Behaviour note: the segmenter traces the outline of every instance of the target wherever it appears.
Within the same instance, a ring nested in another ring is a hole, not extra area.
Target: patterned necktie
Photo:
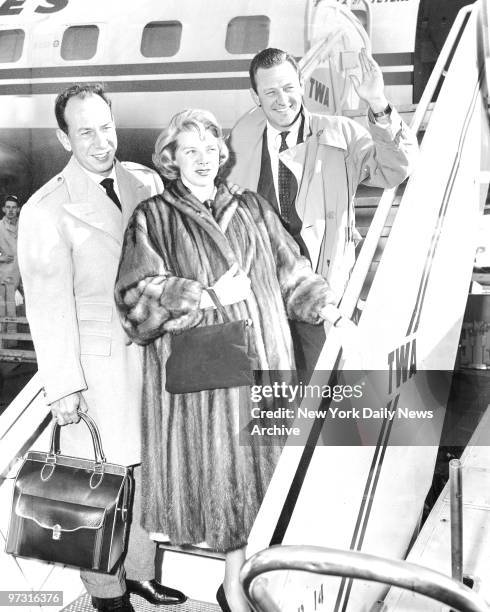
[[[284,220],[289,223],[291,219],[291,211],[294,204],[294,199],[291,198],[293,188],[296,193],[296,180],[293,174],[285,164],[279,159],[278,174],[278,182],[279,202],[281,215]],[[288,131],[280,132],[281,140],[279,151],[280,153],[288,148],[286,140],[289,133]]]
[[[110,178],[104,178],[100,183],[104,188],[108,196],[114,203],[120,211],[122,211],[121,204],[115,191],[114,186],[114,179]]]

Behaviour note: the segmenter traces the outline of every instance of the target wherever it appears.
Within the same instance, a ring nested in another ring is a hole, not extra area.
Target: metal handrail
[[[385,190],[379,202],[361,249],[339,307],[344,315],[350,317],[356,306],[369,270],[390,210],[394,201],[397,189],[393,188]],[[410,126],[413,131],[418,132],[438,84],[443,74],[468,14],[473,10],[473,5],[468,5],[460,10],[449,33],[420,100]]]
[[[353,314],[358,302],[389,214],[396,196],[397,188],[385,189],[378,203],[368,231],[357,258],[338,308],[344,316],[350,318]],[[410,124],[411,129],[416,133],[418,133],[437,87],[450,59],[468,16],[476,5],[469,5],[462,8],[459,12],[447,37]],[[336,329],[331,327],[328,331],[328,339],[319,360],[322,364],[322,370],[328,371],[334,369],[341,347],[341,336]]]
[[[33,442],[44,430],[49,420],[50,407],[46,403],[43,393],[42,384],[38,373],[36,373],[25,386],[8,407],[0,416],[0,479],[6,476],[10,469],[16,462],[16,458],[23,454],[26,445],[29,441]]]
[[[246,597],[256,612],[280,612],[280,607],[272,599],[267,590],[267,582],[262,575],[266,573],[279,570],[293,570],[331,576],[360,579],[372,582],[379,582],[414,592],[431,598],[461,612],[489,612],[490,608],[482,597],[467,587],[443,574],[422,566],[404,561],[389,559],[356,551],[346,551],[314,546],[274,546],[252,556],[244,565],[239,575]]]
[[[298,64],[301,74],[303,80],[306,81],[317,66],[319,54],[323,58],[329,54],[331,48],[335,44],[342,34],[341,29],[330,32],[327,37],[317,42],[301,59]]]
[[[490,43],[489,20],[490,0],[482,0],[481,9],[479,13],[479,32],[480,40],[479,53],[481,53],[485,64],[485,94],[487,105],[489,101],[490,81]]]

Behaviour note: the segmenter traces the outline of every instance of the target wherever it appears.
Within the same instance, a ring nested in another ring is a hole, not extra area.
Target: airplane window
[[[141,52],[144,57],[167,57],[175,55],[178,51],[180,46],[182,31],[182,24],[178,21],[171,21],[161,22],[150,22],[144,27],[141,43]]]
[[[19,29],[15,29],[11,30],[0,30],[0,62],[6,63],[7,62],[15,62],[21,57],[25,36],[24,30]]]
[[[268,46],[270,26],[270,20],[267,16],[261,15],[256,15],[252,16],[242,16],[233,18],[228,24],[225,44],[226,50],[230,53],[236,54],[255,53]]]
[[[99,28],[94,25],[84,25],[82,26],[72,26],[67,28],[64,32],[61,47],[61,57],[65,60],[87,60],[92,58],[96,54],[99,32]]]

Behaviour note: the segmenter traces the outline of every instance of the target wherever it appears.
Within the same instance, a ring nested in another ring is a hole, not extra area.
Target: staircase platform
[[[220,609],[218,605],[192,599],[188,599],[187,601],[179,605],[166,606],[164,609],[168,609],[174,612],[218,612]],[[90,598],[86,593],[62,609],[62,612],[95,612],[91,604]],[[131,603],[136,612],[161,612],[163,607],[150,604],[144,599],[136,595],[131,595]]]

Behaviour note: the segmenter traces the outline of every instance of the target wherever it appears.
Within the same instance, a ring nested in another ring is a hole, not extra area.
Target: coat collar
[[[316,160],[333,154],[335,150],[347,151],[347,143],[340,117],[330,116],[312,115],[304,108],[305,120],[305,141],[280,153],[280,158],[283,162],[293,173],[298,183],[299,187],[297,202],[304,201],[305,205],[298,209],[298,213],[302,219],[304,226],[312,225],[317,214],[315,207],[306,207],[306,199],[298,197],[309,185],[315,169]],[[321,147],[326,147],[323,154],[319,155]]]
[[[289,148],[280,154],[280,158],[293,173],[299,183],[302,179],[306,153],[312,146],[316,150],[319,145],[347,151],[348,146],[344,131],[341,124],[341,118],[334,116],[318,115],[309,113],[303,105],[304,125],[303,129],[304,137],[304,142]],[[246,115],[246,129],[241,130],[238,137],[243,139],[246,145],[244,149],[249,157],[256,151],[261,151],[263,137],[267,124],[265,114],[261,108],[257,107]],[[257,164],[257,179],[254,184],[258,184],[260,172],[260,156],[255,156],[244,163]]]
[[[296,201],[297,211],[303,222],[303,228],[307,228],[315,224],[318,218],[318,211],[316,206],[306,206],[308,190],[318,163],[328,163],[328,159],[336,159],[338,152],[347,152],[347,144],[341,118],[336,116],[312,115],[305,110],[305,134],[309,134],[303,142],[282,152],[279,156],[283,162],[293,173],[298,183],[298,195]],[[337,177],[330,173],[326,173],[327,179],[337,182]],[[337,190],[333,184],[329,189],[330,193],[336,193]]]
[[[192,219],[208,234],[230,266],[235,263],[236,258],[225,234],[226,229],[237,207],[236,199],[233,192],[224,182],[219,184],[215,199],[215,218],[206,208],[179,179],[169,184],[161,195],[164,201]]]
[[[117,160],[115,168],[118,185],[121,196],[122,215],[123,223],[123,228],[125,228],[135,208],[138,204],[152,195],[151,187],[141,182]]]
[[[347,150],[347,141],[343,130],[339,129],[339,117],[333,116],[312,114],[303,106],[302,113],[303,112],[305,119],[304,129],[305,141],[306,143],[310,137],[316,137],[319,144]],[[261,108],[257,108],[249,113],[249,117],[250,123],[246,126],[250,129],[251,139],[262,138],[263,132],[266,126],[266,118]],[[287,151],[295,150],[299,145],[292,147]]]
[[[69,193],[69,201],[64,204],[65,209],[71,214],[88,224],[108,234],[118,242],[122,243],[123,231],[132,212],[137,204],[151,195],[148,188],[137,180],[116,161],[116,172],[122,209],[122,214],[110,199],[95,183],[80,166],[73,155],[62,173]]]
[[[305,119],[305,132],[306,136],[305,141],[312,137],[316,137],[319,144],[347,150],[347,142],[343,130],[339,129],[339,117],[334,116],[311,114],[304,106],[303,108]]]

